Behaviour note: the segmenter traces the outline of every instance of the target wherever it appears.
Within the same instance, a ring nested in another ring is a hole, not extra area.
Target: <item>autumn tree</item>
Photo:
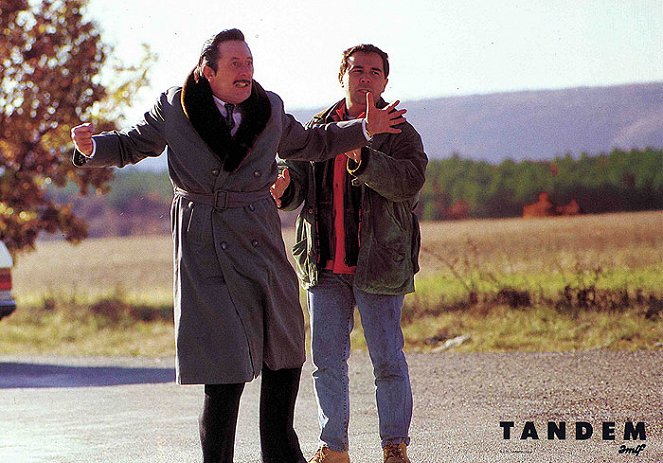
[[[102,41],[95,23],[85,18],[84,11],[88,0],[2,0],[0,8],[0,237],[13,253],[33,247],[40,232],[59,233],[70,242],[78,242],[86,236],[88,226],[65,204],[58,203],[46,192],[50,186],[62,187],[72,182],[82,195],[89,191],[106,192],[112,175],[111,169],[75,169],[71,163],[70,128],[82,121],[93,121],[99,130],[115,129],[106,112],[110,100],[118,101],[127,100],[144,81],[146,66],[115,70],[128,72],[123,81],[116,80],[114,85],[104,86],[100,77],[103,70],[108,68],[107,58],[109,49]]]

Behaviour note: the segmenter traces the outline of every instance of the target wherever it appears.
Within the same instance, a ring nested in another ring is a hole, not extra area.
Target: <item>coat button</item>
[[[313,214],[314,212],[314,210],[311,206],[309,209],[308,207],[308,212],[309,214]]]
[[[257,170],[253,172],[254,176],[254,177],[258,178],[259,177],[262,175],[261,171]]]
[[[255,210],[255,206],[252,204],[251,203],[248,207],[250,211],[254,212]]]
[[[218,176],[219,172],[220,172],[219,169],[214,169],[211,171],[212,175],[217,176]]]
[[[259,243],[258,240],[253,239],[251,243],[253,247],[258,247]]]
[[[228,244],[226,242],[222,242],[221,241],[220,246],[222,250],[226,250],[228,248]]]

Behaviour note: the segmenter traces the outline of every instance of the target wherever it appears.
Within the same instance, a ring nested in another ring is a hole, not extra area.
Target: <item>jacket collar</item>
[[[271,115],[271,104],[267,95],[263,88],[254,79],[250,97],[244,102],[238,106],[242,116],[242,122],[233,138],[214,102],[211,89],[206,79],[199,77],[192,71],[187,78],[182,90],[181,101],[185,115],[189,120],[197,133],[222,162],[225,171],[235,171],[249,153],[257,137],[265,128]]]

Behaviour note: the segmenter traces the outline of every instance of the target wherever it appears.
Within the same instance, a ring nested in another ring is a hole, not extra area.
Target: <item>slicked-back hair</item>
[[[348,60],[353,54],[358,52],[371,53],[375,53],[379,55],[383,62],[384,77],[387,78],[389,74],[389,62],[387,53],[376,46],[371,44],[361,44],[349,48],[342,53],[342,56],[338,78],[340,82],[342,82],[343,76],[349,66]]]
[[[217,69],[217,63],[219,55],[219,44],[226,41],[245,41],[244,34],[238,29],[235,28],[222,31],[208,39],[203,46],[196,69],[196,74],[200,77],[204,76],[202,70],[204,65],[211,67],[216,73]]]

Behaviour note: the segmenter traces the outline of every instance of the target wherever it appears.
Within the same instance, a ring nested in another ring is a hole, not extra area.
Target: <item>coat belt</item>
[[[178,187],[174,187],[174,194],[194,202],[197,202],[212,206],[216,210],[221,210],[231,208],[245,207],[253,203],[270,197],[269,191],[261,191],[243,192],[218,190],[210,194],[190,192]]]

